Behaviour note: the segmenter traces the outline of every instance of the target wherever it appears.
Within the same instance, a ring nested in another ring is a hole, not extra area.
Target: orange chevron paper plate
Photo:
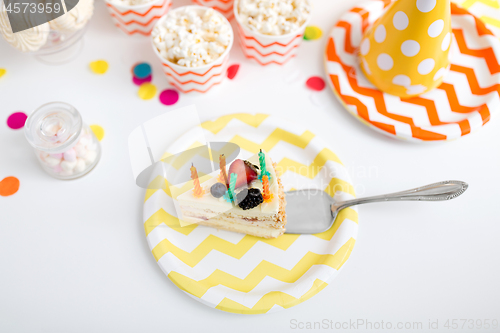
[[[333,91],[349,112],[366,124],[383,133],[403,139],[417,142],[430,141],[449,141],[471,133],[479,129],[490,120],[492,115],[500,109],[500,42],[485,25],[484,23],[466,10],[452,3],[452,28],[454,36],[451,47],[451,66],[442,83],[437,89],[417,97],[404,99],[381,92],[368,82],[360,69],[357,55],[360,42],[363,34],[391,2],[390,0],[372,0],[360,4],[343,15],[334,27],[329,36],[325,56],[325,68]]]
[[[308,299],[322,290],[333,280],[350,255],[355,244],[358,228],[358,214],[356,208],[347,208],[342,211],[329,231],[313,235],[284,235],[274,239],[264,239],[203,226],[192,225],[181,227],[176,216],[174,204],[169,191],[148,189],[146,193],[143,211],[144,225],[148,243],[154,257],[163,271],[177,287],[197,300],[213,308],[235,313],[252,314],[265,313],[291,307]],[[229,141],[238,144],[241,149],[240,158],[249,158],[261,149],[266,150],[282,172],[282,180],[286,190],[305,188],[319,188],[341,200],[355,197],[355,193],[346,169],[338,158],[325,142],[309,131],[280,119],[262,114],[232,114],[201,124],[207,141]],[[170,146],[166,153],[174,154],[185,150],[197,143],[199,128],[185,134]]]

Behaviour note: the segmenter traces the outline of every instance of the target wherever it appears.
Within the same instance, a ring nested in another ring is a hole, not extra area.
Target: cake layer
[[[275,238],[281,235],[285,232],[286,219],[285,208],[286,204],[284,192],[281,180],[275,170],[276,166],[269,157],[266,156],[266,164],[269,166],[268,170],[270,174],[270,191],[272,194],[272,199],[268,202],[264,202],[254,208],[245,210],[228,202],[223,197],[216,198],[210,194],[210,188],[217,180],[215,177],[201,184],[206,190],[205,194],[201,197],[195,197],[192,190],[178,196],[176,205],[180,209],[183,221],[189,223],[193,223],[236,232],[243,233],[259,237],[270,238]],[[262,193],[262,182],[258,179],[253,181],[249,186],[251,188],[258,188]],[[258,158],[254,157],[249,159],[251,163],[258,164]]]
[[[210,219],[212,220],[197,222],[198,224],[216,228],[235,232],[242,233],[258,237],[269,238],[275,238],[281,235],[285,232],[284,226],[281,228],[265,227],[248,224],[246,225],[237,223],[233,221],[227,221],[215,219]]]
[[[192,189],[176,197],[177,204],[187,209],[193,209],[197,208],[202,209],[206,209],[218,213],[223,213],[230,210],[237,211],[243,216],[271,216],[277,214],[279,210],[278,178],[272,160],[266,156],[266,164],[273,167],[269,168],[268,170],[270,174],[270,192],[272,193],[274,198],[270,202],[264,203],[252,209],[244,210],[238,207],[234,207],[223,198],[215,198],[210,193],[210,189],[213,184],[217,182],[218,173],[215,174],[213,178],[200,184],[206,189],[204,197],[194,197]],[[254,180],[248,187],[259,188],[262,192],[262,185],[260,180]],[[259,165],[259,160],[257,154],[247,160],[256,165]]]
[[[266,238],[275,238],[281,235],[286,231],[285,227],[286,223],[286,216],[285,211],[286,203],[283,186],[279,177],[276,177],[277,191],[277,198],[275,198],[278,206],[278,211],[274,214],[256,214],[257,211],[252,209],[245,211],[241,209],[232,209],[224,213],[215,212],[206,208],[194,207],[191,205],[186,206],[181,204],[180,207],[182,211],[184,222],[193,223],[230,231],[248,234],[254,236]],[[254,211],[254,214],[249,216],[247,212]]]
[[[233,222],[244,225],[248,225],[251,224],[252,226],[259,227],[281,228],[284,226],[283,222],[279,220],[277,214],[273,216],[260,218],[239,216],[234,214],[228,213],[220,214],[216,214],[202,210],[187,210],[183,209],[183,221],[193,223],[197,223],[205,221],[211,222],[216,220],[221,221]]]

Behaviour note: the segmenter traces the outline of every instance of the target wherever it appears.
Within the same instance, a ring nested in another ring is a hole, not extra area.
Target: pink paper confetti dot
[[[239,69],[240,64],[235,64],[230,66],[227,71],[227,77],[232,80],[236,75]]]
[[[162,91],[159,97],[161,103],[165,105],[172,105],[176,103],[179,99],[179,95],[177,91],[171,89],[167,89],[163,91]]]
[[[139,86],[143,84],[144,83],[151,82],[152,80],[152,75],[150,75],[145,78],[141,79],[140,79],[134,76],[133,77],[133,83]]]
[[[322,77],[314,76],[312,77],[310,77],[306,82],[306,86],[311,89],[313,90],[320,91],[324,89],[325,87],[325,82]]]
[[[24,127],[27,117],[26,113],[20,112],[15,112],[8,117],[7,122],[8,127],[12,129],[19,129]]]

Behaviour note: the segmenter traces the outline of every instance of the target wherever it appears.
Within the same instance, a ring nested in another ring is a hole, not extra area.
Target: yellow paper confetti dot
[[[105,133],[103,128],[101,126],[97,125],[90,125],[90,127],[94,134],[100,142],[103,138]]]
[[[155,85],[150,83],[143,83],[139,88],[138,93],[139,97],[144,100],[148,100],[151,99],[156,95],[157,89]]]
[[[321,38],[322,34],[322,30],[319,27],[315,26],[307,26],[305,30],[304,37],[304,39],[309,40],[315,40]]]
[[[107,62],[104,60],[98,60],[90,63],[90,69],[96,74],[103,74],[107,71],[109,66]]]
[[[5,75],[7,71],[5,70],[7,69],[1,68],[0,69],[0,78]]]

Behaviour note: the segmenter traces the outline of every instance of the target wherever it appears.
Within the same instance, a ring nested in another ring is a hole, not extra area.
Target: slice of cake
[[[195,184],[194,188],[178,196],[176,200],[181,213],[183,222],[194,223],[265,238],[276,238],[285,232],[286,217],[285,210],[286,203],[282,184],[273,162],[262,151],[248,160],[237,159],[231,164],[227,173],[224,166],[218,176],[200,184],[193,178]]]

